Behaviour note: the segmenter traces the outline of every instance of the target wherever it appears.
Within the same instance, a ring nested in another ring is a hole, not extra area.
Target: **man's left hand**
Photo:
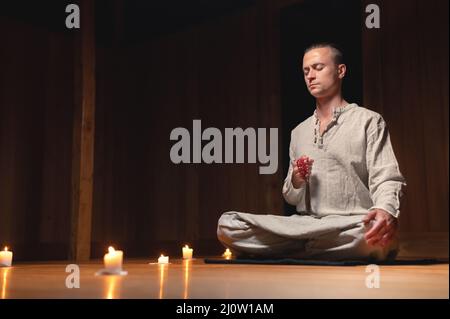
[[[396,218],[389,213],[384,210],[380,209],[372,209],[363,220],[366,226],[371,220],[375,221],[369,231],[365,235],[365,239],[367,244],[375,246],[375,245],[379,245],[383,247],[387,246],[394,239],[398,226],[397,218]]]

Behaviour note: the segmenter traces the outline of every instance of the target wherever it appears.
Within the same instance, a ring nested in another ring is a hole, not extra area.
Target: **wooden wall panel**
[[[2,48],[0,52],[0,122],[0,245],[9,245],[15,252],[15,260],[36,259],[67,259],[70,175],[71,143],[72,92],[73,88],[72,40],[70,36],[18,20],[1,16],[0,21],[0,32],[2,40]]]
[[[74,95],[73,130],[71,184],[71,222],[70,247],[69,258],[78,262],[85,261],[90,259],[92,212],[93,208],[94,158],[95,120],[96,87],[95,60],[95,17],[94,2],[89,0],[81,0],[80,5],[80,22],[81,28],[76,32],[73,68],[75,76]]]
[[[266,176],[259,175],[258,164],[172,164],[169,155],[171,146],[175,143],[169,140],[171,130],[179,126],[187,128],[192,133],[192,120],[202,119],[202,128],[218,127],[224,135],[226,127],[236,128],[279,127],[279,114],[276,83],[277,69],[271,64],[273,57],[271,42],[265,42],[267,29],[261,28],[265,23],[264,9],[254,7],[183,31],[148,40],[141,44],[124,49],[104,48],[99,51],[98,95],[99,127],[96,152],[96,183],[94,221],[94,247],[105,247],[104,242],[115,240],[140,254],[158,249],[173,249],[184,242],[197,244],[200,250],[219,253],[220,246],[216,238],[217,221],[221,213],[228,210],[237,210],[258,213],[282,213],[280,162],[277,174]],[[138,183],[141,187],[121,187],[117,179],[133,169],[132,163],[138,165],[138,175],[128,176],[131,184]],[[137,224],[140,237],[131,234],[125,235],[124,219],[132,216]],[[135,134],[129,135],[131,128],[122,124],[126,118],[133,122]],[[120,217],[114,213],[124,203],[121,213],[129,217]],[[122,188],[120,195],[114,196],[114,187]],[[119,162],[124,165],[119,169],[111,168]],[[107,97],[108,92],[114,92],[114,97]],[[113,184],[108,190],[106,180]],[[106,155],[107,149],[115,155]]]
[[[364,97],[366,105],[382,114],[389,126],[392,143],[400,164],[400,168],[407,181],[406,195],[402,208],[400,230],[404,233],[448,232],[448,1],[423,1],[378,1],[381,11],[381,29],[364,29],[363,37],[364,57]]]

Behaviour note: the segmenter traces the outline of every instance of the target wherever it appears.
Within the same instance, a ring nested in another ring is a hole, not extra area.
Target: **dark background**
[[[127,257],[149,257],[164,251],[176,256],[184,243],[192,244],[197,254],[220,254],[222,249],[216,238],[217,219],[226,209],[258,213],[289,214],[294,210],[283,203],[281,189],[288,163],[287,151],[291,129],[313,113],[314,102],[305,89],[300,68],[303,49],[312,42],[326,40],[343,45],[349,70],[344,86],[345,98],[382,114],[388,124],[394,149],[408,184],[401,219],[402,254],[406,256],[448,256],[448,0],[378,1],[180,1],[96,0],[95,5],[95,46],[91,47],[95,60],[95,124],[91,246],[91,257],[100,258],[110,243],[125,250]],[[8,1],[1,5],[0,16],[0,245],[12,246],[17,260],[66,259],[69,254],[72,207],[73,128],[80,89],[76,82],[79,69],[79,30],[65,29],[65,5],[76,1]],[[217,127],[223,132],[225,127],[275,127],[279,129],[279,164],[277,174],[258,175],[258,164],[195,164],[175,165],[170,161],[169,152],[172,144],[168,137],[173,128],[181,126],[192,131],[192,119],[202,119],[202,128]],[[364,24],[367,3],[377,3],[381,9],[381,29],[367,29]]]

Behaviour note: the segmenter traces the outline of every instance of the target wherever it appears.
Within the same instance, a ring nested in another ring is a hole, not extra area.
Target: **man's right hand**
[[[307,158],[307,171],[305,175],[302,175],[297,165],[297,160],[291,162],[293,169],[291,180],[293,187],[296,189],[300,188],[306,181],[309,177],[311,173],[312,167],[314,160]]]

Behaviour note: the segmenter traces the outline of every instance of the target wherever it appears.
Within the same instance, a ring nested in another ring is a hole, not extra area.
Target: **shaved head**
[[[332,43],[324,42],[322,43],[316,43],[309,46],[304,52],[304,54],[314,49],[323,48],[329,48],[331,51],[333,60],[336,65],[343,64],[344,62],[343,54],[341,49],[336,45]]]

